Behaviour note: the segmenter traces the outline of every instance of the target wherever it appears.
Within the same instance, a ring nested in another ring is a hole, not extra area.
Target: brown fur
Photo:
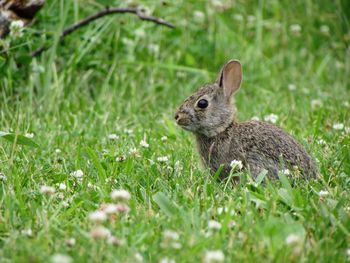
[[[224,167],[220,178],[225,178],[231,170],[230,164],[232,160],[238,160],[242,161],[244,168],[249,170],[253,176],[257,176],[261,172],[266,169],[270,178],[276,178],[279,171],[283,169],[298,169],[306,177],[314,177],[317,173],[317,169],[314,162],[303,147],[290,135],[286,133],[281,129],[277,127],[267,123],[256,121],[250,121],[238,123],[235,118],[235,111],[230,98],[232,93],[239,89],[240,83],[242,76],[241,67],[239,61],[230,61],[224,67],[219,76],[217,83],[206,85],[185,100],[183,104],[177,110],[175,116],[177,122],[181,127],[194,133],[196,137],[197,144],[199,152],[205,165],[209,166],[214,174],[222,164]],[[209,106],[204,109],[198,108],[197,103],[201,99],[205,99],[209,102]],[[232,74],[234,75],[228,76],[224,74]]]

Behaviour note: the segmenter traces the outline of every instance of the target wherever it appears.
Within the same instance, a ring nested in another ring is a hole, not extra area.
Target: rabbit
[[[291,168],[297,174],[305,178],[312,178],[317,176],[317,171],[316,164],[304,148],[290,135],[286,133],[281,129],[273,125],[263,122],[254,120],[243,122],[238,122],[235,117],[236,113],[236,109],[234,105],[231,101],[232,94],[239,90],[243,76],[241,63],[237,60],[230,60],[223,66],[215,83],[205,85],[196,92],[187,98],[180,107],[176,110],[175,117],[176,123],[182,128],[193,133],[196,137],[197,147],[203,162],[205,166],[209,166],[212,173],[216,173],[219,168],[222,169],[220,174],[219,179],[225,179],[230,173],[232,169],[231,162],[235,160],[242,164],[242,169],[248,170],[254,179],[265,170],[267,171],[267,176],[272,179],[278,178],[278,173],[283,170],[286,175]]]

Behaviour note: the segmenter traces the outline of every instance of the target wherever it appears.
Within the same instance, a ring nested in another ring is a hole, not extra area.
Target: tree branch
[[[145,21],[149,21],[159,25],[165,26],[170,28],[174,28],[176,27],[172,24],[160,18],[150,16],[143,14],[139,8],[116,8],[106,7],[105,9],[84,19],[83,19],[63,30],[63,31],[60,36],[61,41],[65,36],[66,36],[70,34],[78,29],[87,25],[91,22],[105,16],[118,13],[121,14],[129,13],[138,16],[138,18]],[[38,56],[44,51],[48,48],[46,47],[42,47],[32,52],[32,57],[34,57]]]

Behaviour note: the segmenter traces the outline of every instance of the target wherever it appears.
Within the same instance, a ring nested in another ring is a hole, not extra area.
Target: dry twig
[[[152,16],[145,15],[139,8],[118,8],[106,7],[105,9],[99,12],[81,20],[65,29],[62,33],[60,37],[61,40],[66,36],[70,34],[76,30],[88,24],[93,21],[105,16],[118,13],[121,14],[129,13],[132,14],[137,15],[139,19],[146,21],[148,21],[164,26],[171,28],[175,28],[176,27],[172,24],[160,18],[159,18]],[[44,51],[48,48],[46,47],[42,47],[32,52],[32,57],[34,57],[38,56]]]

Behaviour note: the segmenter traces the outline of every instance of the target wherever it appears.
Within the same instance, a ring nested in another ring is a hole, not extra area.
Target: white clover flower
[[[165,258],[160,259],[159,263],[175,263],[175,260],[170,258],[165,257]]]
[[[70,206],[69,202],[65,201],[64,201],[60,204],[62,204],[62,206],[66,208]]]
[[[40,187],[40,191],[42,194],[49,195],[53,195],[55,192],[55,188],[50,186],[43,185]]]
[[[125,204],[117,204],[116,207],[118,213],[128,213],[130,210],[129,206]]]
[[[344,124],[340,123],[337,123],[333,124],[333,129],[336,130],[343,130],[344,128]]]
[[[94,211],[96,212],[91,212],[89,215],[89,219],[94,222],[99,223],[106,221],[107,217],[106,213],[103,211]]]
[[[277,122],[278,118],[278,116],[274,114],[268,114],[270,115],[266,115],[264,118],[265,121],[275,124]]]
[[[129,135],[133,135],[133,130],[129,129],[124,129],[124,132]]]
[[[129,150],[129,154],[135,157],[140,157],[139,152],[136,148],[132,148]]]
[[[213,220],[209,220],[208,223],[208,228],[214,230],[220,230],[221,228],[221,223],[217,222],[219,221]]]
[[[151,159],[148,160],[151,166],[155,164],[155,162]]]
[[[176,173],[180,173],[183,169],[181,162],[178,160],[177,160],[174,165],[174,168]]]
[[[242,161],[238,160],[232,160],[230,164],[231,168],[236,169],[237,167],[237,170],[241,170],[243,168],[243,164]]]
[[[102,209],[103,209],[103,210],[107,215],[114,214],[118,212],[118,206],[115,204],[105,204]]]
[[[320,145],[326,145],[326,141],[322,139],[320,139],[316,142]]]
[[[119,136],[118,135],[113,133],[114,134],[109,134],[108,137],[109,140],[118,140],[119,138]]]
[[[26,132],[25,137],[29,138],[33,138],[34,137],[34,133],[27,133]]]
[[[179,239],[179,235],[176,231],[170,230],[164,230],[163,233],[163,238],[168,241],[178,241]]]
[[[69,174],[73,177],[78,178],[82,178],[84,174],[82,170],[77,170],[72,172]]]
[[[76,239],[74,238],[70,238],[65,241],[65,242],[67,246],[71,247],[75,246],[76,242]]]
[[[90,231],[90,236],[95,239],[102,239],[107,238],[111,236],[111,234],[110,230],[102,226],[98,226],[94,228]]]
[[[289,234],[286,239],[285,241],[287,245],[290,245],[298,243],[301,241],[299,236],[294,234]]]
[[[348,134],[350,133],[350,127],[345,127],[344,130],[345,133]]]
[[[248,15],[247,18],[247,22],[251,24],[255,22],[256,21],[256,17],[252,15]]]
[[[139,28],[134,31],[134,35],[135,35],[141,38],[145,37],[146,34],[144,29],[143,28]]]
[[[144,147],[145,148],[149,148],[149,144],[147,143],[145,139],[140,141],[140,146]]]
[[[59,186],[59,190],[66,190],[67,186],[66,188],[66,184],[62,183],[60,183]]]
[[[321,107],[322,105],[322,101],[318,99],[314,99],[312,100],[311,101],[311,108],[314,109],[318,107]]]
[[[195,10],[193,13],[194,20],[198,23],[203,23],[205,19],[205,14],[202,12],[198,10]]]
[[[225,10],[225,6],[223,2],[220,0],[212,0],[210,1],[213,7],[218,11],[223,11]]]
[[[168,140],[168,137],[166,136],[162,136],[161,138],[161,142],[162,140],[163,142]]]
[[[59,154],[60,152],[61,154],[61,149],[57,148],[56,150],[55,148],[55,153]]]
[[[138,252],[137,252],[134,254],[134,258],[136,262],[143,262],[143,258],[142,255]]]
[[[7,181],[7,177],[5,176],[6,175],[0,172],[0,181],[6,182]]]
[[[320,197],[324,197],[329,195],[329,192],[327,191],[322,190],[318,192],[318,194]]]
[[[282,175],[283,174],[287,176],[291,174],[290,170],[288,169],[283,169],[282,171]]]
[[[288,90],[291,91],[295,91],[297,89],[296,85],[292,84],[289,84],[288,86]]]
[[[15,38],[17,38],[22,37],[23,33],[24,23],[22,20],[18,20],[11,22],[10,29],[10,35]]]
[[[30,228],[26,229],[25,229],[21,231],[21,234],[26,236],[31,237],[33,234],[32,229]]]
[[[121,155],[117,157],[116,156],[116,161],[119,162],[125,161],[126,157],[122,155]]]
[[[53,255],[52,255],[50,259],[50,262],[53,263],[69,263],[73,262],[72,258],[70,256],[63,254],[58,253]]]
[[[158,54],[160,49],[160,48],[158,44],[157,44],[152,43],[148,45],[148,48],[150,52],[154,54]]]
[[[217,207],[217,212],[218,214],[227,213],[228,212],[228,208],[226,207],[219,207],[218,209]]]
[[[116,201],[127,201],[131,199],[131,197],[130,193],[126,190],[122,189],[117,189],[119,190],[113,190],[111,193],[111,198]]]
[[[170,159],[166,156],[160,156],[162,157],[158,157],[157,160],[159,162],[168,162],[169,160]]]
[[[234,20],[239,21],[243,21],[243,16],[240,14],[236,14],[233,16]]]
[[[290,30],[292,34],[296,35],[300,35],[302,29],[300,25],[298,24],[293,24],[291,25],[290,26]]]
[[[254,121],[259,121],[261,119],[259,118],[260,117],[254,116],[250,119]]]
[[[347,258],[348,256],[350,259],[350,249],[349,247],[346,251]]]
[[[123,241],[119,239],[114,236],[109,236],[111,237],[108,237],[107,243],[115,246],[119,246],[123,244]]]
[[[211,251],[206,251],[204,256],[203,261],[205,263],[224,262],[225,258],[224,253],[220,250],[215,250]]]
[[[329,35],[330,30],[328,25],[322,25],[320,28],[320,32],[325,35]]]

